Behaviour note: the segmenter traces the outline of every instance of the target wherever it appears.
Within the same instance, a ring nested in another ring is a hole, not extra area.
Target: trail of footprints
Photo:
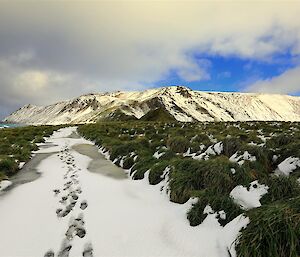
[[[59,157],[61,161],[67,165],[67,170],[63,177],[65,182],[60,190],[58,187],[53,190],[54,196],[60,199],[59,201],[60,207],[56,209],[56,214],[58,218],[65,218],[69,216],[77,204],[80,202],[79,208],[83,211],[88,207],[88,202],[85,200],[79,201],[80,195],[82,192],[79,181],[79,177],[78,173],[81,169],[76,167],[74,160],[74,157],[70,154],[68,146],[65,146],[60,152],[57,156]],[[73,245],[71,243],[75,237],[84,238],[86,234],[84,216],[82,212],[76,217],[71,216],[69,219],[69,227],[65,233],[65,237],[62,241],[61,248],[56,256],[59,257],[68,257]],[[83,257],[93,257],[93,248],[91,243],[87,243],[84,248],[82,254]],[[54,257],[55,255],[54,251],[50,250],[45,253],[44,257]]]

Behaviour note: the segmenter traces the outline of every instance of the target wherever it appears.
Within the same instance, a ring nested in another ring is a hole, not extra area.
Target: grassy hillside
[[[52,134],[54,130],[58,130],[59,126],[29,126],[25,127],[11,128],[0,129],[0,181],[8,178],[13,175],[19,171],[19,162],[27,162],[31,157],[31,152],[38,150],[38,146],[35,144],[39,143],[44,142],[44,137],[48,137]]]
[[[151,110],[139,119],[142,121],[149,121],[166,122],[175,122],[176,120],[168,111],[163,108],[156,108],[158,109]]]
[[[192,226],[200,225],[207,215],[203,213],[206,206],[210,205],[215,213],[225,212],[227,214],[218,216],[219,223],[223,226],[242,213],[248,216],[251,222],[243,231],[237,247],[238,256],[243,257],[251,256],[294,257],[300,256],[300,186],[299,182],[300,168],[296,163],[290,173],[285,175],[277,169],[279,164],[300,158],[300,123],[278,122],[196,123],[160,122],[112,122],[84,125],[79,127],[78,131],[84,136],[109,151],[110,159],[123,168],[129,169],[133,179],[143,179],[146,172],[149,172],[149,184],[157,184],[168,178],[170,200],[177,203],[185,203],[191,196],[199,199],[188,212],[187,217]],[[231,197],[231,193],[237,186],[244,186],[246,190],[254,190],[260,185],[268,186],[268,193],[264,194],[260,200],[262,207],[245,208]]]
[[[128,122],[129,121],[133,121],[138,120],[135,116],[131,115],[128,115],[124,113],[124,112],[119,109],[116,110],[108,115],[108,116],[104,118],[100,118],[100,120],[105,121],[124,121]]]

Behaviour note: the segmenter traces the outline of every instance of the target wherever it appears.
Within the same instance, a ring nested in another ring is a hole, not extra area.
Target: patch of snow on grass
[[[206,206],[203,211],[203,214],[213,214],[214,212],[210,205],[206,205]]]
[[[269,187],[263,184],[259,184],[257,180],[250,183],[250,187],[249,190],[245,187],[241,185],[237,186],[230,192],[230,196],[233,198],[236,203],[240,205],[242,209],[247,210],[261,206],[260,199],[263,195],[267,193]]]
[[[229,160],[229,161],[233,162],[237,162],[239,165],[243,165],[245,160],[252,161],[250,162],[256,161],[256,157],[251,155],[248,151],[246,151],[241,155],[240,156],[238,152],[237,152],[230,157]]]
[[[8,180],[4,180],[0,181],[0,192],[4,190],[11,185],[12,185],[12,182]]]
[[[270,137],[266,137],[263,135],[257,135],[257,137],[261,139],[263,142],[264,143],[266,143],[266,140]]]
[[[230,170],[232,174],[235,174],[236,172],[237,171],[233,168],[230,169]]]
[[[156,151],[153,155],[154,158],[158,159],[166,153],[164,152],[159,153],[159,151],[158,151]]]
[[[19,169],[22,169],[25,164],[25,162],[20,162],[19,165]]]
[[[212,213],[215,217],[215,218],[219,217],[221,219],[226,219],[226,214],[224,210],[223,210],[216,212],[214,211],[210,205],[206,205],[206,206],[203,211],[203,214],[211,215]]]
[[[99,149],[99,153],[101,153],[105,158],[105,159],[109,160],[110,159],[110,155],[109,151],[104,148],[106,147],[100,147]]]
[[[189,156],[191,156],[191,150],[190,146],[184,154],[183,152],[183,155],[184,157]]]
[[[277,161],[278,157],[277,155],[273,155],[272,157],[272,161],[275,162]]]
[[[220,155],[222,153],[223,149],[223,143],[221,142],[219,142],[215,144],[208,147],[205,152],[202,153],[198,155],[192,155],[190,153],[190,156],[192,156],[193,159],[204,160],[208,160],[210,155]]]
[[[226,220],[224,219],[226,219],[226,214],[224,210],[219,211],[218,213],[220,217],[220,219]]]
[[[216,155],[215,151],[213,150],[213,146],[209,146],[207,150],[205,152],[206,155]]]
[[[300,159],[296,157],[289,157],[287,158],[279,164],[277,168],[274,172],[278,175],[283,175],[287,176],[296,169],[300,167]]]
[[[120,161],[120,167],[122,167],[123,169],[124,161],[124,156]]]
[[[223,149],[223,142],[219,142],[213,146],[214,151],[219,155],[222,153]]]

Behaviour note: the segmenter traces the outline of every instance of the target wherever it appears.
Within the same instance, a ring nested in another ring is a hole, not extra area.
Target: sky
[[[0,119],[25,104],[45,105],[89,93],[123,90],[144,90],[150,88],[173,85],[184,85],[196,90],[213,91],[256,92],[288,94],[300,96],[300,1],[247,1],[243,0],[229,1],[173,1],[169,0],[159,1],[109,1],[5,0],[0,0]]]

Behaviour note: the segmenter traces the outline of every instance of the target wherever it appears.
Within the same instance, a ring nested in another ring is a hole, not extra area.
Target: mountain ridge
[[[37,125],[46,124],[57,124],[68,123],[72,124],[85,123],[93,123],[99,120],[113,119],[123,113],[122,120],[126,115],[139,119],[150,111],[160,108],[168,112],[177,120],[182,122],[205,121],[250,121],[254,120],[269,121],[300,121],[300,97],[286,95],[255,93],[225,92],[213,92],[195,91],[183,86],[170,86],[165,87],[132,92],[121,91],[101,93],[93,93],[80,96],[70,100],[62,101],[46,106],[39,106],[28,104],[14,112],[4,119],[5,122],[21,123]],[[119,115],[114,115],[115,111]]]

